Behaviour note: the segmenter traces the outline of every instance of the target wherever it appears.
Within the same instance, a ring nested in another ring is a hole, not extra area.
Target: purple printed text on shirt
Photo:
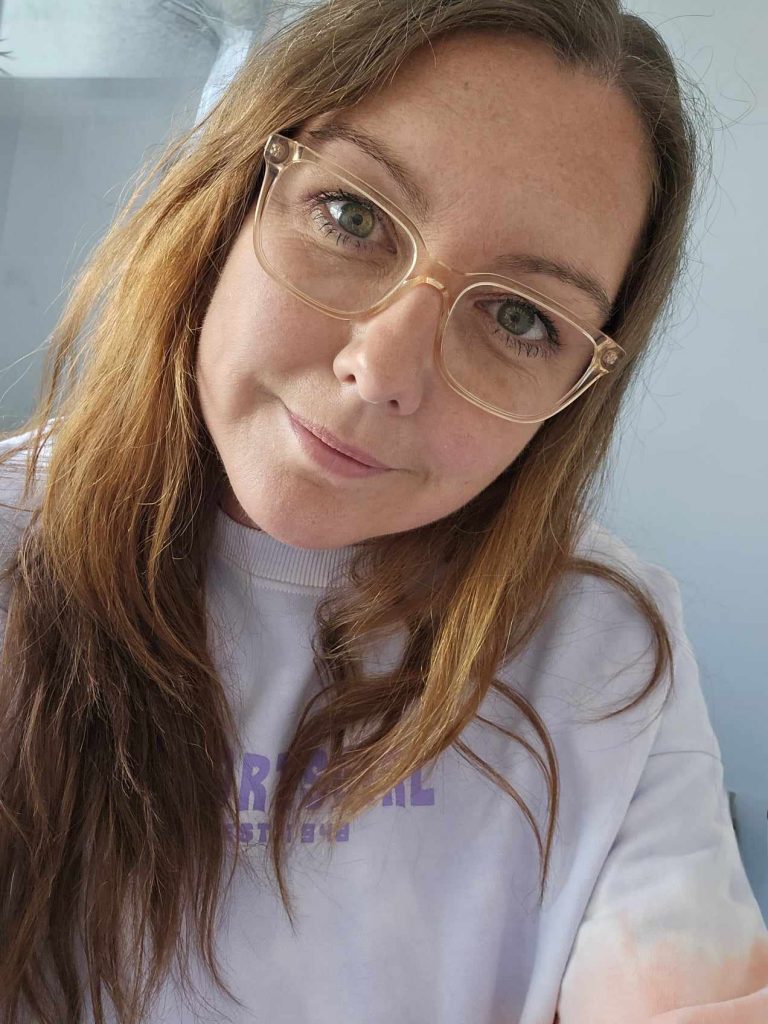
[[[265,755],[246,752],[243,758],[239,795],[239,811],[266,811],[267,797],[267,788],[266,783],[271,771],[271,759]],[[421,769],[417,769],[406,779],[401,781],[382,798],[382,806],[433,806],[435,802],[434,788],[422,786]],[[327,756],[324,751],[315,751],[304,775],[305,786],[311,785],[327,764]],[[280,771],[286,755],[282,753],[277,756],[276,770]]]

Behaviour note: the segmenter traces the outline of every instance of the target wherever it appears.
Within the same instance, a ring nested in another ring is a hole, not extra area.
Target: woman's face
[[[250,214],[233,244],[205,316],[195,365],[202,413],[227,475],[227,490],[221,506],[236,520],[298,547],[333,548],[421,526],[454,512],[484,489],[513,462],[542,424],[506,422],[465,401],[447,385],[433,361],[433,344],[442,304],[437,290],[427,285],[412,288],[376,315],[346,322],[309,307],[266,274],[254,255]],[[306,121],[297,137],[390,197],[414,219],[434,256],[466,271],[490,270],[496,254],[518,252],[568,263],[597,280],[613,303],[640,233],[650,192],[649,153],[642,125],[630,102],[617,89],[558,66],[546,48],[537,42],[474,32],[444,39],[411,55],[387,89],[354,106]],[[317,141],[307,134],[335,117],[383,142],[427,194],[433,212],[425,223],[381,163],[345,138]],[[347,475],[311,453],[288,414],[321,427],[390,468],[367,475]],[[512,275],[600,325],[594,299],[576,286],[539,272]]]

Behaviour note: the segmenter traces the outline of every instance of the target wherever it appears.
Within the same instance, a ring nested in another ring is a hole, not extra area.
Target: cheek
[[[253,376],[266,387],[285,380],[287,375],[327,362],[334,343],[338,344],[340,323],[305,305],[249,262],[247,267],[230,265],[223,272],[206,313],[201,333],[200,357],[205,373],[227,379],[230,386],[237,381],[253,383]]]
[[[342,342],[343,324],[306,305],[286,291],[273,282],[270,286],[264,286],[260,299],[249,318],[249,329],[253,337],[252,363],[268,377],[284,381],[285,373],[300,374],[304,370],[321,367],[328,373],[334,353]]]
[[[431,444],[431,463],[445,480],[451,480],[477,493],[490,483],[514,461],[539,428],[540,424],[517,424],[500,420],[493,422],[490,417],[478,410],[476,416],[470,409],[470,415],[462,427],[447,424],[441,432],[438,426],[433,435],[438,439]]]

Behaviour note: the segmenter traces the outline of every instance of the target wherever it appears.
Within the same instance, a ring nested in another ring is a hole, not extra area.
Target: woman
[[[768,1017],[768,936],[742,868],[723,790],[722,765],[686,637],[677,582],[602,529],[592,514],[617,417],[681,271],[697,165],[695,136],[670,57],[655,32],[609,0],[469,0],[374,4],[340,0],[309,11],[254,52],[210,114],[151,171],[160,177],[142,205],[115,223],[76,286],[55,335],[46,393],[23,435],[6,441],[3,469],[6,618],[2,684],[2,1004],[9,1020],[312,1021],[568,1024],[759,1022]]]

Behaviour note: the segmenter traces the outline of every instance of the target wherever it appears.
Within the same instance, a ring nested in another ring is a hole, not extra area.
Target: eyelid
[[[430,200],[425,190],[416,179],[412,171],[382,142],[359,128],[354,128],[339,118],[323,126],[308,130],[308,136],[314,140],[332,142],[336,140],[345,141],[373,160],[378,167],[385,168],[404,198],[410,201],[424,221],[428,219],[430,211]]]
[[[396,222],[393,221],[386,209],[382,208],[376,201],[366,196],[350,192],[347,195],[371,210],[380,224],[386,223],[388,230],[395,232],[395,241],[399,238],[401,233]],[[333,190],[319,192],[317,198],[325,197],[331,197],[333,194]],[[338,201],[338,197],[329,201]],[[330,200],[326,198],[325,202]]]

